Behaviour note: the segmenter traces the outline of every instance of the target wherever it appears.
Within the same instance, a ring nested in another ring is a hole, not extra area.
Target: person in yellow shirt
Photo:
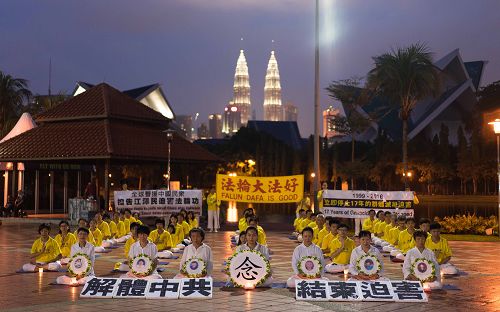
[[[178,215],[178,224],[182,227],[184,235],[183,239],[182,237],[182,243],[183,241],[185,245],[189,244],[190,242],[188,238],[189,233],[190,229],[189,222],[188,224],[185,220],[184,214],[180,213]]]
[[[172,240],[171,236],[169,232],[165,230],[165,223],[164,219],[158,218],[155,222],[156,229],[150,232],[149,238],[157,247],[158,252],[157,255],[158,258],[172,258],[173,254],[170,250],[173,246]]]
[[[95,244],[94,247],[95,252],[98,253],[106,252],[106,250],[102,245],[103,239],[103,235],[101,231],[97,228],[97,222],[93,219],[89,222],[90,226],[89,230],[91,234],[92,233],[94,240]]]
[[[385,215],[385,221],[386,225],[385,225],[382,237],[383,237],[384,241],[386,241],[387,242],[389,238],[389,234],[391,230],[395,227],[397,227],[397,221],[396,223],[397,218],[395,214],[391,214],[390,212],[386,212]]]
[[[362,230],[367,231],[373,232],[374,226],[376,221],[375,218],[375,210],[371,209],[370,209],[368,213],[369,214],[369,218],[368,218],[363,221]]]
[[[61,264],[66,264],[70,261],[71,246],[77,242],[75,235],[69,231],[70,229],[69,223],[64,220],[59,222],[59,232],[54,238],[58,245],[60,249],[62,258],[61,260]]]
[[[296,209],[296,217],[299,217],[299,213],[300,209],[306,210],[311,210],[311,201],[309,197],[308,196],[304,196],[299,202]]]
[[[312,221],[311,216],[313,212],[311,211],[313,210],[308,210],[306,211],[306,215],[305,217],[301,222],[297,229],[298,232],[301,233],[303,229],[309,225]]]
[[[430,232],[431,236],[426,239],[425,247],[429,249],[434,252],[437,261],[440,266],[440,270],[443,274],[448,275],[454,275],[458,274],[458,269],[454,265],[449,262],[452,256],[452,251],[446,239],[440,236],[441,229],[441,225],[438,223],[431,223],[430,226]]]
[[[329,216],[325,218],[325,223],[322,229],[319,231],[318,236],[318,241],[316,244],[320,249],[325,238],[330,232],[330,224],[333,219],[333,217]]]
[[[111,232],[109,226],[109,225],[105,220],[104,222],[103,217],[101,213],[99,212],[97,212],[94,218],[96,222],[97,226],[97,227],[101,232],[103,241],[108,239],[111,238]]]
[[[238,224],[238,229],[240,232],[245,231],[248,226],[247,222],[247,218],[250,217],[254,216],[254,213],[252,208],[248,208],[244,210],[243,217],[239,219]]]
[[[61,257],[60,249],[57,243],[54,239],[50,237],[50,232],[51,228],[49,224],[43,223],[39,226],[38,231],[40,237],[34,241],[31,250],[30,262],[22,266],[22,271],[27,272],[33,272],[38,271],[38,268],[42,268],[49,271],[57,271],[61,269],[61,265],[59,261],[58,261]]]
[[[318,214],[316,217],[316,230],[312,229],[314,230],[313,236],[314,234],[313,243],[316,245],[320,244],[319,243],[326,234],[326,227],[325,222],[326,224],[325,218],[323,214]]]
[[[337,219],[331,219],[330,224],[330,233],[326,234],[323,240],[321,247],[322,251],[327,255],[330,253],[329,246],[330,242],[337,238],[338,234],[338,227],[340,223]]]
[[[126,234],[131,232],[130,227],[131,223],[136,222],[135,218],[132,215],[132,213],[130,209],[124,209],[123,214],[124,218],[123,222],[124,222]]]
[[[298,229],[299,226],[306,216],[306,212],[304,209],[300,209],[298,213],[298,215],[295,219],[293,224],[295,231],[294,235],[295,234],[297,234],[296,236],[299,234]]]
[[[139,219],[139,214],[138,212],[134,212],[133,215],[133,219],[136,221],[133,221],[139,223],[139,225],[143,225],[142,221],[140,220]]]
[[[266,245],[267,247],[267,237],[265,232],[262,227],[258,225],[258,219],[257,217],[254,217],[250,218],[248,223],[249,225],[249,227],[253,227],[257,228],[258,232],[258,243],[262,245]]]
[[[174,247],[181,248],[183,248],[182,242],[185,236],[184,231],[182,225],[178,224],[178,217],[175,213],[170,216],[170,224],[172,224],[175,228],[175,233],[173,237],[172,238]]]
[[[130,236],[125,243],[124,248],[124,255],[126,259],[128,259],[129,253],[131,247],[137,240],[137,229],[140,225],[139,223],[133,222],[130,225],[130,230],[131,234]],[[122,272],[128,272],[129,270],[128,260],[124,260],[126,261],[116,263],[115,265],[115,269]]]
[[[113,219],[112,224],[110,221],[110,229],[112,232],[113,224],[115,224],[116,228],[116,233],[115,231],[114,237],[118,243],[124,243],[129,238],[126,232],[124,223],[122,220],[122,216],[120,212],[115,212],[113,215]]]
[[[322,189],[318,191],[317,196],[319,211],[322,212],[323,210],[323,193],[328,189],[328,185],[327,182],[323,182],[321,188]]]
[[[117,233],[118,231],[117,224],[111,219],[110,215],[106,213],[103,216],[104,221],[108,223],[110,231],[111,237],[109,238],[113,239],[116,239]],[[119,221],[119,216],[117,216],[118,218]]]
[[[77,234],[79,228],[84,228],[89,229],[89,224],[87,220],[82,218],[81,217],[78,221],[78,225],[77,230],[75,230],[74,235],[75,237],[79,236]],[[88,241],[88,242],[95,246],[95,240],[91,232],[89,230]]]
[[[430,225],[431,223],[429,219],[425,218],[421,218],[419,221],[419,229],[421,230],[428,235],[429,238],[431,236],[430,231]]]
[[[375,237],[378,236],[378,235],[380,231],[380,226],[384,223],[385,219],[384,216],[384,212],[381,210],[380,209],[377,213],[377,219],[373,224],[373,229],[372,233]]]
[[[218,232],[219,226],[219,210],[220,200],[217,200],[217,196],[214,187],[212,187],[209,194],[207,198],[208,210],[208,229],[212,232]]]
[[[194,228],[198,228],[199,226],[198,220],[195,215],[193,211],[189,211],[187,214],[187,220],[189,224],[190,228],[190,230]]]
[[[404,261],[406,252],[411,249],[415,247],[415,241],[413,235],[415,231],[415,222],[414,218],[406,218],[406,229],[399,234],[398,239],[397,249],[391,251],[391,261],[397,262]]]
[[[344,272],[345,269],[348,269],[350,261],[352,250],[356,247],[354,241],[347,236],[348,232],[348,226],[345,224],[340,224],[338,227],[338,237],[331,242],[329,246],[330,252],[329,257],[332,259],[332,263],[325,266],[325,271],[331,273],[337,273]]]

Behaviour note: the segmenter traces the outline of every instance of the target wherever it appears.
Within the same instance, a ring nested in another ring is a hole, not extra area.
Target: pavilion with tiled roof
[[[35,117],[37,127],[16,136],[0,144],[0,162],[12,162],[17,169],[16,163],[23,162],[25,169],[25,196],[33,196],[34,211],[46,210],[54,213],[54,206],[58,209],[61,202],[66,212],[68,198],[80,196],[82,189],[82,178],[90,179],[90,175],[95,175],[97,188],[102,185],[104,192],[104,201],[108,204],[111,173],[118,176],[122,173],[117,168],[126,165],[146,166],[151,165],[166,167],[168,150],[167,135],[163,132],[169,127],[170,119],[123,93],[104,83],[102,83]],[[170,148],[172,166],[179,168],[178,172],[188,173],[192,170],[192,177],[196,176],[196,171],[208,164],[220,161],[219,157],[175,134]],[[176,170],[172,170],[172,179],[181,181],[185,178],[175,174]],[[63,190],[63,196],[53,189],[58,186]],[[69,181],[76,182],[77,186],[71,186]],[[165,170],[156,172],[161,177]],[[12,181],[13,190],[16,182]],[[48,204],[48,209],[43,209]]]

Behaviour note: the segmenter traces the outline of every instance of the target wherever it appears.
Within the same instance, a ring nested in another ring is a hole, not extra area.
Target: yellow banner
[[[288,203],[297,202],[302,199],[304,191],[304,179],[303,175],[268,177],[233,176],[217,174],[216,183],[217,200],[256,203]]]

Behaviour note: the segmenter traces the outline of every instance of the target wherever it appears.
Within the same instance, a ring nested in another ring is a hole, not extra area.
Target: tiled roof
[[[166,135],[161,129],[141,124],[135,124],[122,121],[109,121],[104,120],[91,120],[50,123],[43,124],[38,127],[28,131],[0,144],[0,160],[20,161],[35,160],[91,159],[128,159],[162,161],[166,161],[168,152],[168,145]],[[179,161],[220,161],[218,157],[199,146],[188,141],[175,134],[171,146],[171,159]]]
[[[159,113],[147,107],[141,103],[108,85],[103,82],[85,92],[74,97],[64,102],[52,109],[35,117],[37,122],[44,122],[81,119],[98,118],[116,118],[140,121],[149,121],[162,122],[166,123],[167,119]]]
[[[166,161],[168,153],[167,135],[163,132],[167,124],[167,119],[155,111],[127,96],[106,84],[101,84],[81,94],[38,116],[39,126],[31,130],[27,131],[0,144],[0,160],[5,161],[54,160],[77,159],[126,159],[160,161]],[[171,145],[171,159],[178,161],[220,161],[218,157],[202,148],[174,134],[174,139]]]
[[[131,97],[135,99],[139,99],[137,98],[142,95],[148,90],[154,87],[158,87],[160,85],[156,84],[153,84],[149,85],[141,87],[123,91],[123,93],[124,93]]]

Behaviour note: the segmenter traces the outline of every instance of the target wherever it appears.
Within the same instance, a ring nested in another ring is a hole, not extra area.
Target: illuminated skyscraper
[[[284,114],[284,121],[297,121],[298,119],[298,111],[297,107],[290,102],[288,102],[283,106]]]
[[[231,101],[228,106],[225,107],[225,112],[224,110],[223,118],[222,133],[226,134],[227,135],[232,135],[238,131],[242,125],[241,124],[241,112],[239,111],[237,106],[232,103],[232,101]]]
[[[271,51],[271,55],[268,64],[265,80],[264,97],[265,95],[263,106],[264,104],[264,121],[283,121],[283,112],[281,96],[281,88],[279,71],[277,62],[274,51]]]
[[[332,138],[341,135],[336,129],[335,123],[334,122],[335,118],[339,117],[340,115],[340,110],[331,106],[330,106],[325,110],[323,112],[323,136],[327,138]]]
[[[234,83],[233,90],[234,94],[232,103],[238,108],[238,112],[241,113],[241,125],[245,126],[250,118],[251,114],[250,86],[248,68],[246,59],[244,54],[244,50],[240,50],[240,54],[237,63],[235,73]]]

